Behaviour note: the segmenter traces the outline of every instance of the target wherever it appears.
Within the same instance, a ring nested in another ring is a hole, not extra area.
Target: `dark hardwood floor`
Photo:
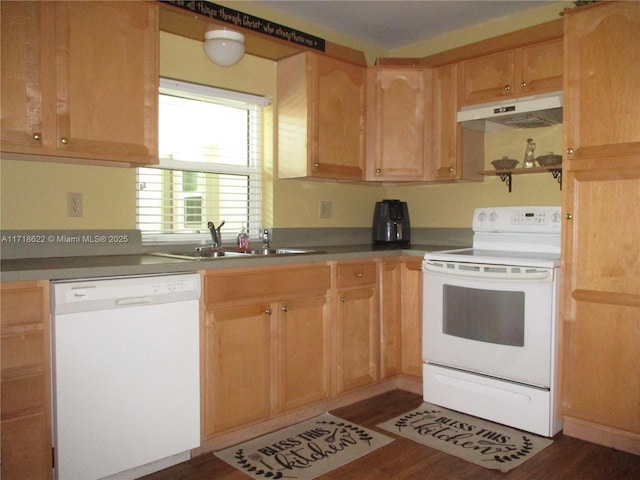
[[[448,479],[465,480],[502,479],[506,480],[521,479],[550,480],[554,479],[609,480],[640,479],[640,457],[569,437],[560,435],[555,438],[553,444],[511,471],[503,473],[481,467],[384,431],[386,435],[393,436],[395,441],[345,466],[323,475],[319,480],[361,480]],[[394,391],[332,411],[337,416],[378,431],[376,425],[419,406],[423,400],[420,395],[398,390]],[[184,463],[145,477],[144,480],[247,480],[248,476],[215,457],[213,452],[196,457]]]

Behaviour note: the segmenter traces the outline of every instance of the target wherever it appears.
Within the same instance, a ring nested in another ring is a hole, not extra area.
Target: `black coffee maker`
[[[408,203],[393,199],[387,199],[376,203],[373,217],[372,240],[374,244],[383,245],[408,245],[410,242],[410,222],[407,204]]]

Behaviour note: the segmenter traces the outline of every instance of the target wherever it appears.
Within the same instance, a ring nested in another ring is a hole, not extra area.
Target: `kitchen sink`
[[[223,258],[236,258],[262,256],[272,256],[295,255],[301,254],[320,253],[316,250],[279,248],[281,249],[262,248],[264,249],[254,249],[248,252],[239,252],[231,250],[211,250],[205,249],[193,251],[167,252],[153,252],[148,254],[150,255],[176,259],[195,261],[208,260]]]
[[[260,249],[254,249],[250,251],[250,255],[260,255],[264,256],[275,255],[293,255],[300,254],[319,253],[315,250],[297,249],[289,249],[285,248],[277,249],[265,248]]]
[[[203,260],[207,260],[221,258],[225,258],[246,257],[251,256],[250,254],[224,250],[222,251],[217,251],[175,252],[154,252],[148,254],[150,255],[169,258],[194,261]]]

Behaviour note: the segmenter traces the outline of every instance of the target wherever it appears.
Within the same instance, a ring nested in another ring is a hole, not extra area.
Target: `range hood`
[[[562,123],[562,116],[563,96],[561,91],[551,93],[464,107],[457,113],[457,120],[465,128],[480,131],[494,131],[506,128],[536,128],[554,125]]]

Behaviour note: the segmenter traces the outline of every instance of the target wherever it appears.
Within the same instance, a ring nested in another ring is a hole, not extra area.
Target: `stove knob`
[[[561,215],[559,211],[554,211],[551,218],[552,223],[560,223],[561,219]]]
[[[489,219],[491,222],[495,222],[497,220],[498,216],[496,212],[491,212],[489,215]]]
[[[480,212],[478,216],[478,220],[481,222],[484,222],[486,220],[487,216],[488,215],[484,212]]]

